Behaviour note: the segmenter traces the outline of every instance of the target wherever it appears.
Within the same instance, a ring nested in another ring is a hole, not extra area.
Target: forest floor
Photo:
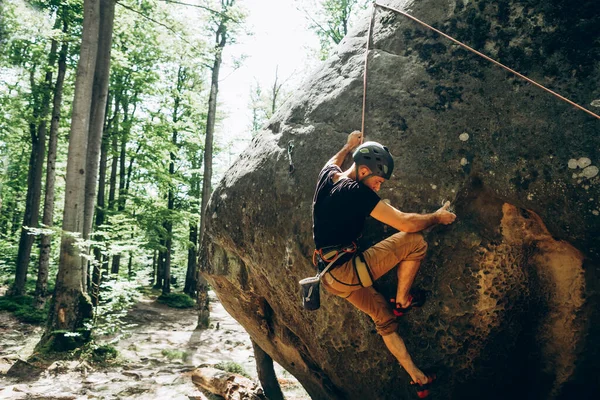
[[[211,400],[217,397],[201,391],[192,383],[191,372],[198,366],[230,363],[242,367],[249,377],[257,381],[254,357],[250,339],[247,333],[224,309],[211,292],[211,329],[196,330],[197,314],[194,309],[173,309],[146,296],[130,310],[125,318],[127,323],[136,325],[123,334],[111,338],[110,342],[120,352],[115,365],[100,366],[82,361],[57,361],[43,370],[21,362],[30,356],[42,333],[42,327],[21,323],[6,311],[0,311],[0,399],[41,399],[45,400],[88,399],[128,399]],[[294,377],[276,364],[276,372],[286,399],[291,400],[311,399]],[[6,373],[16,363],[10,376]]]

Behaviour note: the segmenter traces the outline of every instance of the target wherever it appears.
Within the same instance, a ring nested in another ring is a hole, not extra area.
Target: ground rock
[[[207,367],[195,369],[192,374],[192,381],[200,388],[216,395],[222,397],[226,400],[267,400],[263,393],[262,388],[246,377],[233,373],[226,372],[218,369]]]
[[[425,232],[430,249],[415,284],[429,292],[427,306],[402,319],[400,331],[419,366],[437,370],[436,396],[446,399],[548,399],[587,398],[600,391],[596,372],[599,366],[600,212],[600,121],[416,25],[401,15],[378,9],[369,64],[365,137],[387,144],[396,159],[396,171],[379,195],[406,212],[433,212],[444,200],[451,200],[458,217],[457,223]],[[415,397],[408,378],[386,350],[371,321],[345,301],[322,292],[321,309],[310,313],[301,308],[298,280],[315,274],[312,264],[311,202],[317,176],[322,165],[342,147],[348,133],[361,127],[364,52],[369,13],[332,55],[278,112],[227,173],[213,194],[207,213],[207,233],[200,265],[224,306],[272,358],[297,377],[314,399],[398,399]],[[595,29],[600,25],[599,2],[588,0],[572,3],[561,0],[495,1],[389,0],[385,4],[403,9],[598,113],[600,96],[600,50]],[[365,247],[393,232],[370,220],[360,244]],[[376,285],[384,294],[394,293],[394,276],[388,276]]]
[[[28,362],[18,359],[9,369],[6,374],[7,377],[14,378],[18,381],[23,381],[34,380],[38,378],[45,370]]]

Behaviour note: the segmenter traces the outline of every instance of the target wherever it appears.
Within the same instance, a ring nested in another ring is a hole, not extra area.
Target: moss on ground
[[[214,368],[219,369],[224,371],[241,375],[250,378],[250,376],[249,375],[241,365],[237,363],[229,361],[230,362],[221,362],[214,365]]]
[[[22,296],[4,296],[0,297],[0,310],[4,310],[12,313],[19,321],[32,324],[41,324],[45,322],[48,316],[49,302],[42,308],[37,308],[35,304],[35,300],[34,296],[24,295]]]
[[[157,300],[159,302],[173,308],[182,308],[180,309],[189,308],[193,308],[195,305],[195,301],[190,297],[186,294],[182,293],[170,293],[168,294],[164,294],[158,297]]]

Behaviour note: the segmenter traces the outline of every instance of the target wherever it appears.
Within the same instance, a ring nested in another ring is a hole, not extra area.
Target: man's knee
[[[425,256],[427,251],[428,245],[421,233],[402,233],[402,239],[398,243],[398,251],[402,250],[403,255],[402,260],[411,261],[418,261],[422,260]],[[408,249],[400,249],[403,247],[408,245]]]
[[[381,336],[386,336],[392,334],[397,331],[398,327],[398,323],[396,318],[394,317],[390,317],[389,319],[381,321],[375,321],[377,333]]]
[[[415,248],[415,253],[420,255],[422,259],[424,257],[427,251],[428,247],[428,245],[423,236],[421,233],[410,233],[412,234],[409,234],[414,236]]]

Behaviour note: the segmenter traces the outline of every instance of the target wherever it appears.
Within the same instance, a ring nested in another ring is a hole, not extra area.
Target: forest
[[[196,309],[199,329],[210,327],[208,289],[198,262],[198,247],[205,229],[202,216],[220,175],[214,172],[214,159],[229,148],[225,132],[218,127],[224,116],[218,96],[224,62],[235,71],[246,55],[228,53],[230,45],[253,34],[245,21],[252,11],[243,0],[203,0],[184,2],[165,0],[2,0],[0,10],[0,310],[12,313],[19,321],[43,327],[43,335],[35,349],[36,357],[79,357],[87,353],[115,355],[111,346],[101,343],[104,336],[128,329],[121,318],[144,295],[150,295],[166,305]],[[315,57],[323,60],[348,31],[351,16],[366,8],[366,1],[330,1],[294,2],[322,44]],[[283,77],[275,75],[272,87],[255,86],[250,95],[248,133],[255,135],[290,93]]]

